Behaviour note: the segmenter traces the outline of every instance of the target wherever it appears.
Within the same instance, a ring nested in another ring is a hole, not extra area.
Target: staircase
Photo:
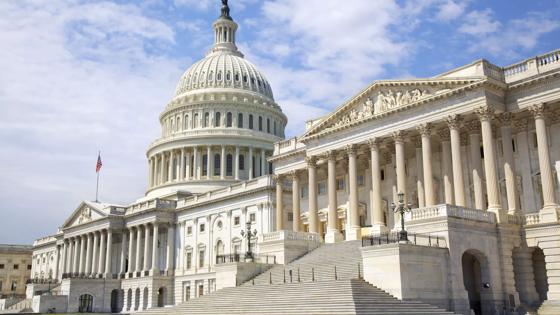
[[[0,314],[6,314],[25,313],[29,313],[33,312],[32,309],[32,299],[24,299],[14,304],[4,310],[0,310]]]
[[[326,281],[359,278],[364,274],[361,266],[362,262],[360,249],[361,245],[361,241],[349,241],[332,244],[326,244],[286,265],[276,265],[270,269],[242,285],[273,284],[301,282]]]

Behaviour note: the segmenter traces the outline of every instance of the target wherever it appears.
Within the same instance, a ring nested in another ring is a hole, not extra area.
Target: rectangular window
[[[2,290],[2,281],[0,281],[0,293]]]
[[[251,213],[250,216],[250,221],[251,223],[255,223],[256,221],[256,215],[255,213]]]
[[[234,255],[235,254],[237,254],[241,252],[241,245],[239,244],[235,244],[233,248]]]
[[[188,236],[192,235],[192,226],[188,226],[187,229],[187,235],[190,235]]]
[[[27,270],[31,270],[32,269],[32,265],[27,265]]]
[[[288,214],[288,220],[289,222],[293,222],[293,214],[294,213],[290,212]]]
[[[192,252],[187,252],[187,258],[186,256],[187,263],[186,261],[187,269],[190,270],[192,266]]]
[[[199,230],[200,233],[204,233],[205,231],[205,224],[203,224],[205,223],[201,224],[200,223]]]
[[[199,267],[203,267],[205,262],[205,250],[200,250],[199,253]]]
[[[309,197],[308,196],[308,187],[309,186],[305,185],[301,187],[301,199]]]
[[[318,193],[319,195],[323,195],[326,194],[327,187],[325,182],[322,182],[318,183]]]
[[[339,178],[341,179],[337,179],[337,190],[339,190],[340,191],[345,189],[345,182],[343,178]]]
[[[13,267],[14,270],[18,270],[19,269],[19,265],[18,264],[14,264]]]
[[[235,216],[234,219],[234,226],[236,226],[240,225],[240,218],[239,216]]]
[[[4,269],[5,268],[4,264],[0,264],[0,269]]]
[[[17,281],[13,281],[11,287],[11,291],[14,292],[17,290]]]
[[[357,179],[358,183],[358,186],[364,186],[365,184],[365,176],[363,175],[359,175]]]

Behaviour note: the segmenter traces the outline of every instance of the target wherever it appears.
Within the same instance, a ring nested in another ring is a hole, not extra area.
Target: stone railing
[[[286,240],[299,240],[311,242],[321,242],[320,235],[315,233],[297,232],[289,230],[282,230],[280,231],[276,231],[262,234],[261,242],[273,241]]]
[[[282,154],[287,152],[294,151],[298,149],[302,148],[305,146],[303,143],[299,142],[297,137],[293,138],[276,142],[274,148],[274,155]]]
[[[539,224],[540,222],[540,218],[539,213],[533,213],[529,214],[526,214],[525,217],[525,224],[528,225],[532,225]]]
[[[511,82],[532,76],[555,68],[560,68],[560,49],[552,52],[545,54],[529,59],[523,61],[507,67],[504,67],[503,70],[504,76],[507,83]]]
[[[411,212],[405,213],[405,221],[411,221],[422,220],[441,217],[452,217],[482,222],[492,223],[496,223],[496,217],[494,213],[486,211],[455,206],[444,204],[443,204],[430,207],[414,209]]]
[[[156,198],[151,200],[146,201],[130,205],[126,209],[127,214],[139,212],[148,210],[153,209],[175,209],[178,202],[171,200],[165,200]]]

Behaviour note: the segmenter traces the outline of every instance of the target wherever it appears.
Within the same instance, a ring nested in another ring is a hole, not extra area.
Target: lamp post
[[[406,229],[405,231],[404,214],[406,212],[411,211],[411,205],[409,204],[405,204],[404,196],[404,192],[399,192],[398,195],[398,206],[391,202],[391,207],[394,213],[400,213],[401,217],[401,229],[399,233],[399,242],[402,241],[408,242],[408,237]]]
[[[246,223],[246,231],[242,230],[241,235],[247,238],[247,247],[246,258],[250,258],[252,262],[253,260],[254,262],[254,257],[252,252],[251,249],[251,238],[257,236],[257,232],[256,228],[255,230],[251,232],[251,222],[249,221],[247,222]]]

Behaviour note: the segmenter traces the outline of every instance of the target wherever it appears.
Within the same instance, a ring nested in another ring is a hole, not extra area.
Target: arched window
[[[239,128],[243,128],[243,115],[244,114],[240,113],[238,115],[237,127]]]
[[[270,120],[271,119],[267,118],[267,133],[270,133],[271,131],[270,124]]]
[[[226,116],[226,127],[232,127],[232,113],[230,112],[228,112]]]
[[[220,112],[216,112],[215,114],[214,127],[220,127],[221,123],[221,114]]]
[[[209,127],[210,125],[210,115],[207,111],[204,115],[204,123],[203,127]]]
[[[229,81],[231,80],[231,73],[229,72],[227,72],[226,76],[226,80]]]
[[[222,74],[220,70],[217,75],[217,80],[220,81],[222,80]]]
[[[176,122],[176,130],[177,132],[180,131],[181,125],[181,118],[179,117],[177,117]]]
[[[235,76],[235,81],[237,81],[237,83],[240,79],[239,73],[236,73]]]
[[[243,75],[243,82],[246,83],[248,82],[248,78],[247,75]]]
[[[207,165],[208,157],[205,153],[202,157],[202,176],[207,176],[208,172]]]
[[[233,156],[230,154],[228,154],[226,158],[226,176],[232,176],[233,174]]]
[[[252,129],[254,128],[253,123],[253,116],[251,113],[249,116],[249,129],[253,130]]]
[[[183,121],[184,126],[184,130],[187,130],[189,127],[189,116],[188,114],[184,116],[184,123]]]
[[[259,116],[258,123],[258,125],[259,131],[263,131],[263,121],[262,116]]]
[[[245,168],[245,159],[244,155],[239,155],[239,170],[244,170]]]
[[[208,79],[209,77],[209,81],[213,81],[214,78],[213,71],[210,71],[209,74]]]
[[[219,176],[221,173],[221,159],[220,154],[215,154],[214,157],[214,176]]]
[[[193,128],[198,128],[199,126],[199,116],[197,112],[196,114],[194,114],[193,124]]]

